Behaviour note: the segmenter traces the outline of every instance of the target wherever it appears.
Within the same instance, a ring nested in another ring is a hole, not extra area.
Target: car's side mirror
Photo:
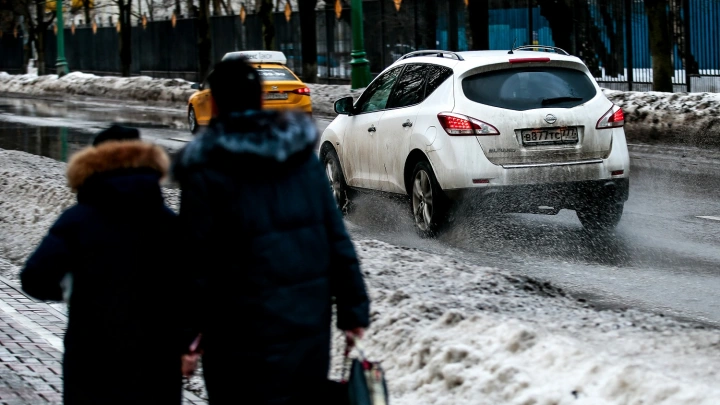
[[[191,86],[191,89],[195,90],[199,90],[201,89],[201,85],[197,83],[193,83]]]
[[[335,102],[334,107],[335,112],[338,114],[352,115],[354,111],[353,104],[354,101],[352,97],[347,97],[339,99]]]

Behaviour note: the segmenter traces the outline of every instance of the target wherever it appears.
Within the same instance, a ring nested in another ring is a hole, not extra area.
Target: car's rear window
[[[594,97],[597,92],[592,80],[584,73],[575,69],[550,67],[548,68],[517,68],[480,73],[464,79],[462,85],[465,96],[475,102],[501,108],[520,111],[541,108],[570,108],[585,103]]]
[[[259,68],[257,70],[262,79],[266,81],[295,81],[299,80],[288,70],[283,68]]]

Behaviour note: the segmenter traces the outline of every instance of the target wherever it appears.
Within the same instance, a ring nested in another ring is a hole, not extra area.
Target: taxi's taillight
[[[301,88],[293,90],[291,92],[296,94],[303,95],[310,95],[310,89],[306,87],[305,88]]]

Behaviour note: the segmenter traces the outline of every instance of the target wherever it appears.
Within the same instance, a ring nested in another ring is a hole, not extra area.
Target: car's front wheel
[[[350,200],[348,195],[349,189],[345,181],[339,159],[335,150],[330,147],[323,155],[323,162],[328,180],[330,184],[331,190],[339,209],[345,213],[348,212]]]
[[[412,177],[411,206],[416,228],[419,234],[424,237],[433,237],[444,223],[447,204],[445,196],[437,181],[434,173],[431,167],[428,163],[423,161],[416,164]]]
[[[617,226],[622,216],[624,205],[622,202],[617,202],[610,200],[603,200],[586,206],[576,211],[578,218],[585,229],[593,231],[611,230]]]
[[[193,107],[191,106],[188,111],[188,120],[189,128],[192,134],[196,134],[198,132],[199,126],[197,120],[195,111]]]

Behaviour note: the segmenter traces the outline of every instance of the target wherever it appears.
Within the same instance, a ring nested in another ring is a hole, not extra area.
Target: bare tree
[[[211,55],[212,45],[210,23],[209,0],[199,0],[197,27],[198,39],[198,50],[199,66],[200,80],[204,79],[210,71],[211,61]]]
[[[471,31],[472,45],[473,50],[489,50],[489,4],[488,0],[468,0],[468,11],[469,23]]]
[[[128,78],[131,74],[132,52],[131,17],[132,19],[132,0],[114,0],[119,9],[119,22],[120,26],[119,41],[119,52],[121,67],[121,75]]]
[[[667,13],[668,4],[668,0],[644,0],[645,9],[648,23],[649,45],[652,58],[653,80],[653,90],[663,92],[673,92],[672,78],[673,74],[672,53],[672,44],[673,44],[669,21]]]
[[[317,60],[317,43],[316,20],[316,13],[315,8],[317,4],[317,0],[299,0],[300,23],[301,33],[302,59],[302,80],[309,83],[316,83],[318,67]]]
[[[2,8],[7,12],[7,19],[3,22],[13,25],[21,15],[25,25],[25,33],[28,37],[27,45],[24,48],[24,70],[26,71],[28,61],[32,54],[32,49],[34,45],[37,57],[36,65],[40,76],[46,74],[44,36],[46,31],[53,23],[55,16],[55,11],[46,13],[44,0],[15,0],[17,1],[5,3],[6,8]],[[1,24],[0,30],[8,28],[5,24]]]
[[[275,50],[275,30],[273,18],[273,0],[257,0],[257,6],[262,25],[262,31],[264,47],[268,50]]]

